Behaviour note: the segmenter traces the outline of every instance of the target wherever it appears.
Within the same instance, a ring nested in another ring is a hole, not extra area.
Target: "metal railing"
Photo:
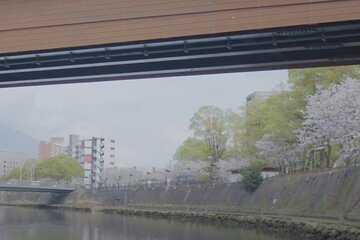
[[[66,188],[74,188],[77,186],[73,184],[68,184],[63,182],[49,181],[41,181],[21,180],[9,180],[7,181],[0,181],[0,186],[5,187],[28,187],[37,188],[35,187],[44,188],[57,188],[61,189]]]
[[[193,185],[203,185],[219,183],[226,183],[228,182],[217,180],[219,181],[201,180],[180,180],[176,181],[160,182],[143,183],[127,184],[119,184],[121,183],[107,185],[103,185],[97,190],[102,191],[106,191],[125,190],[148,189],[161,188],[180,186]]]

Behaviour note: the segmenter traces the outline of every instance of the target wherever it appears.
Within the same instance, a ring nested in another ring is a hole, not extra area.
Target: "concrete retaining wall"
[[[176,209],[211,210],[238,212],[263,212],[279,214],[315,216],[334,218],[347,218],[360,221],[360,167],[349,170],[341,170],[318,173],[311,173],[277,177],[268,179],[252,194],[245,191],[239,183],[227,184],[213,184],[170,186],[166,188],[141,188],[129,190],[120,190],[92,193],[84,191],[78,191],[71,194],[64,199],[62,203],[70,205],[140,206],[145,208]],[[50,194],[22,193],[1,192],[0,197],[0,203],[27,202],[33,202],[43,204],[56,202],[57,197]]]

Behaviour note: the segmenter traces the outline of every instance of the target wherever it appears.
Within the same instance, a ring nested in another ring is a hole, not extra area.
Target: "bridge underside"
[[[46,50],[15,54],[1,54],[0,59],[0,87],[10,87],[21,86],[100,81],[135,79],[192,75],[280,69],[343,65],[360,63],[360,20],[352,21],[278,28],[188,37],[181,37],[156,40],[114,44],[106,44],[86,47]]]

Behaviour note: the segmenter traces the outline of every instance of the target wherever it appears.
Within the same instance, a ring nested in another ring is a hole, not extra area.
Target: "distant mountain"
[[[39,141],[34,139],[33,138],[18,130],[13,129],[5,126],[0,126],[0,151],[2,151],[23,152],[27,154],[27,158],[31,158],[34,159],[38,158],[38,147]]]

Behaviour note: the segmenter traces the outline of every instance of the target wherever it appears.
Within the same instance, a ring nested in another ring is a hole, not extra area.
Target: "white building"
[[[75,151],[73,157],[78,160],[83,167],[84,171],[83,183],[86,188],[91,189],[96,189],[102,185],[103,183],[104,158],[104,138],[93,137],[81,140]]]
[[[96,189],[104,184],[105,179],[104,174],[104,168],[111,169],[116,169],[119,165],[116,159],[116,148],[115,146],[116,142],[114,138],[92,137],[86,138],[80,140],[79,134],[78,136],[73,134],[69,136],[69,142],[68,151],[71,156],[76,159],[80,162],[84,169],[84,174],[83,183],[86,188],[91,189]]]
[[[0,151],[0,176],[6,175],[10,173],[13,169],[24,164],[26,159],[26,154],[21,152],[10,152]]]
[[[115,147],[116,142],[114,138],[113,138],[108,137],[104,138],[104,154],[105,152],[104,159],[104,167],[107,168],[116,168],[120,167],[118,161],[118,159],[116,153],[116,145]]]

